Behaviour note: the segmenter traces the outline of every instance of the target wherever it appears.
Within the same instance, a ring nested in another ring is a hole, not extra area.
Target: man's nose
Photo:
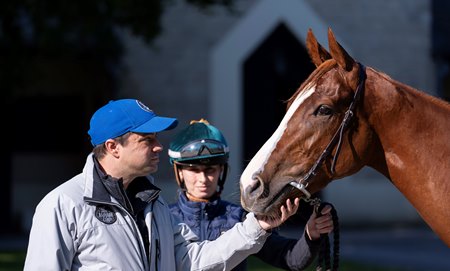
[[[161,144],[157,139],[153,148],[153,151],[156,152],[161,152],[164,148],[162,144]]]

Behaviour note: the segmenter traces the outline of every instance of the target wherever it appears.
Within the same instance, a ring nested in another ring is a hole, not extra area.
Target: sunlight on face
[[[182,180],[184,180],[186,191],[191,195],[197,198],[204,199],[208,199],[212,197],[217,191],[218,181],[223,167],[220,165],[194,165],[192,166],[183,166],[179,173]]]
[[[130,171],[138,176],[146,176],[147,174],[156,172],[158,168],[159,160],[159,154],[163,149],[163,148],[157,137],[156,133],[146,134],[141,134],[133,133],[128,139],[127,144],[125,144],[122,150],[121,159],[122,164],[127,167]]]

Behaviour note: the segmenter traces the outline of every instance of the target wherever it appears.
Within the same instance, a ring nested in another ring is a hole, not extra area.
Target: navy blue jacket
[[[222,200],[219,198],[209,202],[194,202],[188,200],[184,192],[180,192],[177,203],[170,204],[170,208],[173,215],[188,225],[194,233],[196,233],[200,240],[214,240],[219,237],[222,233],[233,227],[236,223],[240,222],[245,218],[246,212],[241,206]],[[304,270],[314,259],[319,249],[320,241],[311,241],[304,232],[301,239],[294,239],[283,237],[274,231],[266,241],[262,249],[255,255],[261,260],[275,267],[287,270]],[[247,270],[247,263],[245,261],[232,270],[236,271]]]

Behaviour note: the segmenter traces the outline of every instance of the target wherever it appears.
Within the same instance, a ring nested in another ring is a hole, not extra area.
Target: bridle
[[[358,101],[359,101],[362,91],[363,93],[366,78],[365,67],[360,63],[358,63],[359,67],[359,82],[357,87],[352,101],[347,110],[341,123],[339,127],[328,144],[314,164],[310,169],[306,175],[299,181],[294,180],[288,183],[298,189],[303,193],[306,198],[305,201],[310,201],[311,193],[306,190],[306,189],[311,182],[311,178],[317,175],[317,171],[328,157],[331,153],[337,143],[336,152],[333,158],[330,170],[333,175],[335,172],[335,167],[338,156],[340,152],[342,142],[343,134],[352,119],[354,115],[354,110]]]
[[[318,257],[318,264],[315,270],[338,270],[339,266],[339,242],[340,238],[339,229],[339,222],[336,210],[330,203],[322,203],[319,197],[311,198],[311,193],[306,189],[311,182],[312,177],[316,176],[318,168],[321,166],[331,153],[337,143],[336,151],[330,168],[331,174],[335,174],[335,165],[340,152],[344,132],[349,125],[354,115],[354,110],[363,92],[366,78],[365,68],[362,64],[358,63],[359,67],[359,82],[354,94],[353,100],[349,106],[339,127],[324,150],[305,176],[299,181],[292,181],[288,184],[298,189],[303,193],[302,199],[312,205],[317,216],[321,216],[321,209],[326,205],[331,205],[332,209],[331,214],[333,222],[333,232],[334,236],[333,241],[333,265],[331,268],[330,241],[328,234],[321,234],[321,248]]]

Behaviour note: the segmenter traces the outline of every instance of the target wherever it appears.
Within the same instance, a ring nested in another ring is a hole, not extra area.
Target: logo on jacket
[[[97,206],[95,211],[95,215],[97,219],[106,224],[112,224],[116,222],[117,220],[116,214],[108,207],[106,206]]]

